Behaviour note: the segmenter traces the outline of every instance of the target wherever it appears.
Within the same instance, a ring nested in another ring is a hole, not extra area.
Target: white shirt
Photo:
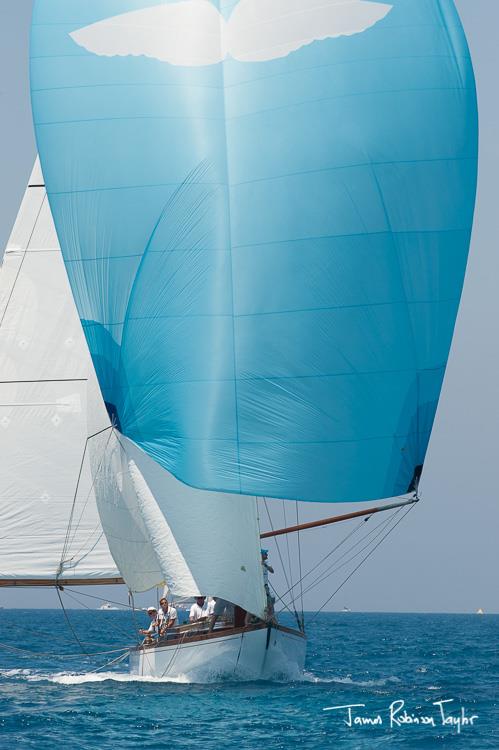
[[[264,584],[266,587],[269,583],[269,568],[268,564],[264,561],[262,561],[263,574]]]
[[[146,630],[148,633],[152,634],[157,631],[158,620],[156,616],[154,619],[151,619],[149,626]]]
[[[175,624],[177,617],[177,612],[176,608],[171,605],[169,605],[168,611],[165,613],[161,607],[158,612],[158,616],[159,626],[162,627],[171,620],[175,621],[172,623]]]
[[[214,610],[215,605],[215,601],[212,597],[208,602],[206,606],[206,610],[205,612],[206,616],[208,616],[212,615]]]
[[[206,610],[201,607],[196,602],[191,605],[189,616],[189,620],[194,621],[198,620],[203,617],[205,617],[207,613]]]

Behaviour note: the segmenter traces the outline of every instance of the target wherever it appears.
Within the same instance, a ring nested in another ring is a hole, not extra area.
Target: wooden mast
[[[369,516],[380,512],[398,508],[413,504],[418,502],[419,498],[415,496],[408,500],[362,510],[340,515],[279,529],[266,532],[260,534],[261,539],[273,537],[280,535],[292,533],[308,529],[332,524],[364,516]]]

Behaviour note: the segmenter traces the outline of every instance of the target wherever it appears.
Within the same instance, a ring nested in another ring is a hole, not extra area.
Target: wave
[[[401,682],[400,678],[393,676],[389,676],[385,678],[364,681],[360,680],[353,680],[350,676],[344,677],[318,677],[309,672],[304,672],[302,680],[314,683],[334,683],[357,686],[358,687],[383,687],[389,684],[399,683]]]
[[[209,674],[205,672],[198,674],[156,677],[135,675],[128,672],[109,671],[91,672],[77,672],[71,671],[47,672],[40,670],[20,669],[0,670],[0,678],[20,679],[30,682],[40,682],[44,681],[69,686],[90,683],[100,683],[108,681],[124,683],[158,683],[204,685],[214,683],[225,684],[255,682],[249,675],[239,674],[224,675],[216,672]],[[257,682],[286,683],[303,681],[303,677],[295,671],[289,674],[280,671],[269,679],[257,680]]]
[[[69,672],[63,672],[47,673],[40,671],[25,669],[0,669],[0,677],[7,678],[24,679],[30,682],[38,682],[45,681],[63,685],[76,685],[109,681],[120,682],[124,683],[133,682],[189,684],[191,682],[186,676],[182,675],[174,678],[170,677],[151,677],[135,675],[123,672],[89,672],[85,673]]]
[[[190,684],[191,681],[185,676],[181,675],[177,677],[153,677],[134,675],[128,673],[108,672],[101,672],[97,673],[62,673],[52,675],[46,678],[51,682],[64,685],[78,685],[88,683],[111,681],[126,683],[142,682],[151,683],[163,683]]]

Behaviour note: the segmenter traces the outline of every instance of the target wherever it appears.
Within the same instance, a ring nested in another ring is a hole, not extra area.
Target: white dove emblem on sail
[[[312,42],[363,32],[384,18],[392,10],[392,5],[368,0],[240,0],[227,22],[209,0],[184,0],[179,2],[153,6],[107,18],[69,33],[76,43],[90,52],[103,56],[144,56],[179,66],[203,66],[219,63],[229,56],[241,62],[260,62],[282,58]]]

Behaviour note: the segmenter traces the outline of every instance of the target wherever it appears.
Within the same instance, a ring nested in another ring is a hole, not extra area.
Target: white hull
[[[184,679],[190,682],[208,682],[222,678],[230,678],[247,680],[280,678],[289,679],[299,679],[304,669],[306,646],[306,639],[299,633],[286,628],[277,627],[259,627],[251,629],[243,628],[202,638],[190,637],[181,638],[171,645],[156,645],[152,647],[140,648],[130,652],[130,670],[132,674],[159,678]]]

